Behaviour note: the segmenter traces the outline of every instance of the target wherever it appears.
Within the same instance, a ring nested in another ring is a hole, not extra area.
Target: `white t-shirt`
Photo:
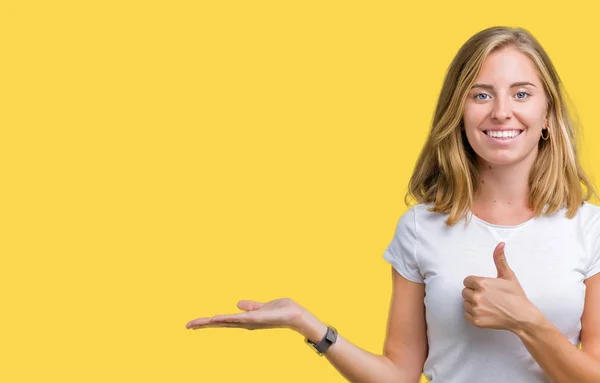
[[[513,269],[529,300],[577,347],[580,341],[581,320],[586,289],[583,281],[600,271],[600,207],[586,202],[571,220],[565,216],[566,208],[551,215],[535,218],[516,226],[501,226],[488,223],[469,213],[469,223],[462,219],[449,228],[445,223],[447,215],[427,211],[431,205],[420,204],[412,207],[398,219],[394,236],[383,256],[402,276],[411,281],[425,284],[425,298],[427,330],[429,349],[423,372],[432,383],[459,383],[474,382],[497,383],[551,382],[516,335],[506,330],[477,328],[464,318],[462,291],[464,287],[463,280],[468,276],[498,277],[493,258],[493,250],[500,241],[506,242],[505,253],[509,266]]]

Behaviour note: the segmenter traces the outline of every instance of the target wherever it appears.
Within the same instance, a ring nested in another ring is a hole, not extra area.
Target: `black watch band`
[[[315,343],[306,337],[305,340],[319,355],[323,355],[329,348],[333,344],[336,342],[338,334],[336,329],[328,325],[327,331],[324,337],[319,343]]]

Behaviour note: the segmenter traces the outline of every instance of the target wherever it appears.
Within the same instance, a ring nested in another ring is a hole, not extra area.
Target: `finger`
[[[475,290],[468,288],[464,288],[462,291],[462,296],[465,301],[473,302],[474,304],[474,300]]]
[[[235,314],[217,315],[214,316],[210,318],[209,322],[212,323],[245,323],[247,322],[249,318],[248,313],[244,312],[244,313]]]
[[[208,317],[198,318],[187,323],[186,326],[188,328],[209,325],[207,324],[214,323],[236,323],[236,322],[240,323],[244,322],[247,318],[246,313],[239,313],[237,314],[215,315],[216,316]]]
[[[507,261],[504,249],[505,249],[505,242],[500,242],[494,250],[493,256],[494,262],[496,266],[497,272],[497,278],[509,280],[516,279],[514,273],[510,267]]]
[[[244,311],[252,311],[257,310],[264,306],[264,303],[259,302],[251,300],[240,300],[237,305],[238,308]]]
[[[210,318],[198,318],[187,323],[186,326],[187,329],[197,326],[202,326],[206,324],[210,323]]]
[[[470,312],[466,311],[463,312],[465,313],[463,313],[466,320],[472,324],[474,324],[474,320],[473,316]]]
[[[474,317],[472,313],[468,312],[465,311],[464,314],[465,319],[474,326],[480,328],[486,328],[481,322],[481,320]]]
[[[214,327],[241,327],[239,326],[249,323],[248,318],[243,314],[247,313],[239,313],[241,314],[220,315],[216,315],[212,317],[208,318],[199,318],[190,322],[185,326],[189,329],[205,328]]]
[[[465,312],[467,312],[472,315],[472,310],[474,306],[470,301],[464,301],[463,304],[463,308]]]
[[[486,279],[483,277],[473,276],[469,276],[464,279],[463,284],[466,287],[471,289],[476,290],[482,287],[482,280]]]
[[[204,325],[191,327],[192,330],[204,329],[209,328],[242,328],[248,326],[247,324],[237,323],[210,323]]]

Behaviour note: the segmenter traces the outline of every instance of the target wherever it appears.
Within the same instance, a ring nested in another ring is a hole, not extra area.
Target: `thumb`
[[[251,300],[240,300],[237,305],[238,308],[244,311],[252,311],[260,309],[264,304],[264,303],[259,302]]]
[[[493,254],[494,261],[497,269],[497,278],[508,280],[515,280],[517,279],[514,273],[508,264],[504,251],[505,247],[505,242],[500,242],[496,247]]]

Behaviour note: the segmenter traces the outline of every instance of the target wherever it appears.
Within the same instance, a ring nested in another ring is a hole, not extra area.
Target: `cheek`
[[[470,130],[479,128],[481,124],[485,119],[490,112],[482,105],[467,105],[463,111],[463,121],[465,128]]]
[[[522,124],[526,126],[529,130],[541,130],[543,126],[544,122],[544,115],[532,112],[527,112],[517,115]]]
[[[483,125],[489,114],[489,110],[482,105],[472,105],[473,107],[466,106],[463,112],[463,122],[466,138],[468,143],[475,152],[478,153],[482,147],[484,138],[481,132]]]
[[[544,123],[546,112],[544,103],[540,101],[529,104],[524,104],[522,108],[519,108],[514,111],[514,114],[521,123],[529,129],[541,131]]]
[[[467,137],[473,137],[480,129],[482,124],[486,118],[487,114],[484,110],[475,108],[473,109],[465,109],[463,115],[463,124]]]

